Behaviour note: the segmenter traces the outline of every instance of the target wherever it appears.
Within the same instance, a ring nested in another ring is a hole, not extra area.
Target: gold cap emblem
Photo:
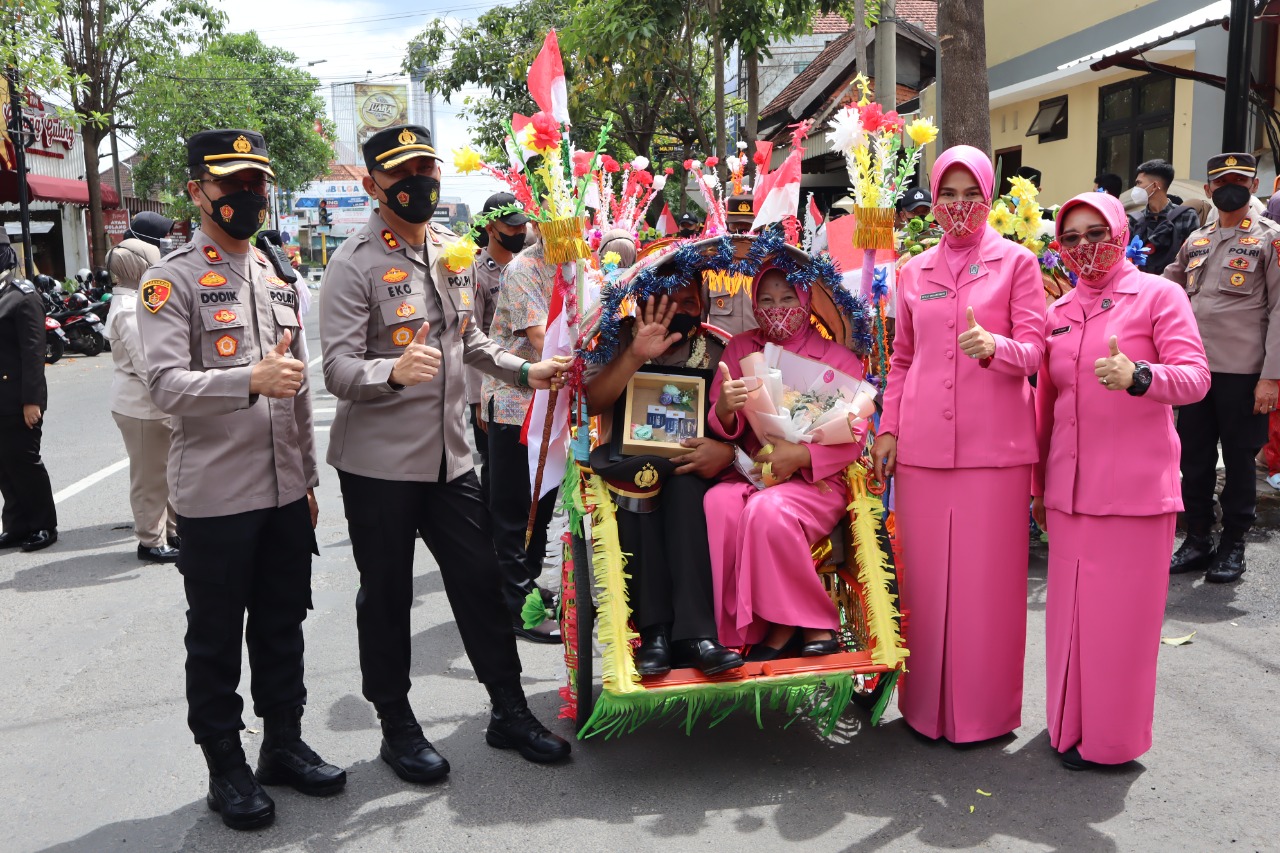
[[[1238,163],[1237,159],[1233,156],[1229,156],[1225,161],[1225,165],[1229,167],[1235,167]]]
[[[646,489],[650,488],[658,482],[658,473],[652,464],[647,464],[636,473],[634,480],[636,486]]]
[[[251,152],[252,148],[251,144],[244,135],[240,135],[233,143],[232,147],[235,152],[242,154],[246,154]]]
[[[417,141],[417,137],[414,133],[407,129],[405,129],[398,135],[398,141],[403,145],[407,145],[415,143]]]
[[[752,208],[751,204],[744,201],[739,203],[738,210],[740,212],[751,212]]]

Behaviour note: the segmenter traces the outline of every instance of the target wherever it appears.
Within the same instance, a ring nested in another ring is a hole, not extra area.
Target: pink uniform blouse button
[[[953,413],[949,410],[944,411],[944,418],[947,420],[951,420],[953,417]]]
[[[944,387],[948,389],[952,388],[953,384],[952,380],[948,380],[950,379],[944,381]]]
[[[949,350],[945,352],[948,359],[952,359],[954,354],[953,355],[953,351]]]

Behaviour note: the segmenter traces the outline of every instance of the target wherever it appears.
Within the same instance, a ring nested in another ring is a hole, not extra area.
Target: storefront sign
[[[130,218],[129,211],[122,209],[109,209],[103,211],[105,230],[112,244],[118,244],[122,241],[124,233],[129,227]]]
[[[26,153],[61,159],[73,148],[76,134],[75,127],[52,112],[47,111],[40,96],[28,89],[25,94],[26,105],[23,111],[23,121],[24,131],[28,134]],[[4,125],[8,127],[11,121],[11,103],[6,99],[3,105]]]

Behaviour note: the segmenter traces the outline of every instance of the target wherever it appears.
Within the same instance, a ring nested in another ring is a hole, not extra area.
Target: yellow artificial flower
[[[933,143],[938,135],[938,129],[931,118],[919,118],[907,125],[905,129],[906,133],[917,147]]]
[[[1038,239],[1031,238],[1022,240],[1022,245],[1028,249],[1038,257],[1041,255],[1045,247],[1045,242]]]
[[[468,235],[457,241],[451,242],[445,247],[444,254],[445,265],[451,272],[458,273],[470,267],[474,261],[478,247]]]
[[[1018,198],[1020,204],[1025,204],[1034,201],[1037,197],[1038,191],[1029,179],[1019,176],[1013,176],[1008,179],[1011,187],[1010,193]]]
[[[1014,226],[1014,218],[1004,202],[999,202],[992,207],[989,217],[989,224],[1001,234],[1007,236],[1013,234]]]
[[[620,254],[614,251],[610,251],[605,254],[601,260],[604,266],[612,265],[616,267],[621,262],[621,258]]]
[[[482,166],[482,158],[478,153],[469,147],[464,147],[460,149],[454,149],[453,154],[453,162],[456,170],[461,174],[467,174],[479,171]]]
[[[1014,217],[1013,226],[1019,238],[1035,237],[1041,221],[1041,212],[1039,207],[1033,203],[1022,202],[1017,209]]]

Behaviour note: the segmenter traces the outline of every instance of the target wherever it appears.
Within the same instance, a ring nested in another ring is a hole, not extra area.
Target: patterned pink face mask
[[[951,201],[937,204],[932,210],[935,219],[945,234],[957,238],[963,238],[978,232],[986,222],[991,211],[991,206],[984,201]]]
[[[769,340],[779,342],[789,339],[799,331],[807,320],[810,312],[805,306],[785,306],[781,307],[754,307],[754,315],[761,330]]]
[[[1110,241],[1094,243],[1082,240],[1076,247],[1061,249],[1061,256],[1065,265],[1080,278],[1090,282],[1097,281],[1116,265],[1123,260],[1126,248],[1118,243]]]

